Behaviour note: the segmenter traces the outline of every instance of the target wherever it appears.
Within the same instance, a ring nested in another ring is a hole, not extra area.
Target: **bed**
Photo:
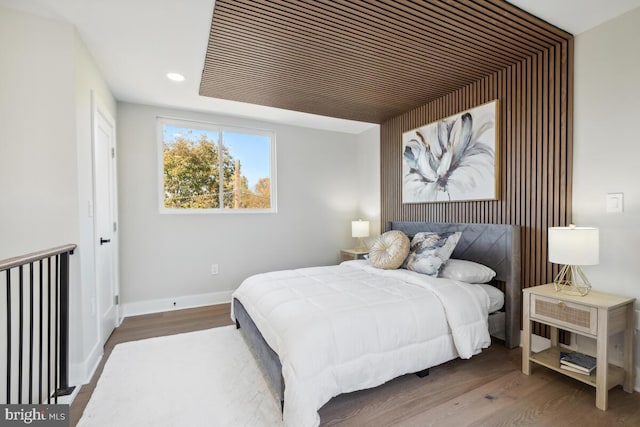
[[[481,309],[483,297],[476,287],[456,282],[441,286],[444,279],[429,280],[416,273],[404,270],[376,271],[364,261],[350,261],[337,266],[275,272],[250,277],[233,293],[232,316],[259,363],[275,395],[282,402],[285,425],[313,426],[319,423],[318,409],[332,397],[338,394],[377,386],[395,377],[414,372],[422,376],[432,367],[458,357],[469,358],[489,345],[487,333],[482,334],[482,323],[486,331],[487,316],[491,335],[503,341],[505,346],[512,348],[520,344],[520,260],[519,227],[510,225],[414,222],[388,222],[384,231],[399,230],[411,238],[418,232],[463,232],[451,258],[475,261],[491,268],[497,273],[492,284],[504,292],[504,309],[490,315]],[[455,306],[474,307],[462,311]],[[309,324],[308,317],[319,319]],[[277,317],[274,313],[287,313]]]

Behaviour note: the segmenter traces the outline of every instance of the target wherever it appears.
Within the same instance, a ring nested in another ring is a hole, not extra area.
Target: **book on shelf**
[[[568,365],[564,364],[561,363],[560,366],[561,369],[576,373],[582,374],[583,375],[588,376],[592,373],[582,369],[578,369]]]
[[[589,375],[596,367],[596,358],[585,354],[573,351],[575,352],[560,352],[560,367],[576,372],[582,373]]]

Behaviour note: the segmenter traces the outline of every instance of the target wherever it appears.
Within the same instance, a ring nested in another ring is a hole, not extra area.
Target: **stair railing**
[[[69,366],[69,259],[76,247],[75,243],[61,246],[0,261],[0,372],[5,371],[0,377],[0,404],[58,404],[58,397],[70,394],[74,388],[69,386],[68,380]]]

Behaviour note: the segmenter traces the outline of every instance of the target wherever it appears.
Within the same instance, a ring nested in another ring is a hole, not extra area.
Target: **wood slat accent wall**
[[[381,175],[382,225],[391,220],[411,220],[445,222],[469,222],[514,224],[522,226],[522,286],[526,287],[551,282],[559,267],[547,262],[547,227],[567,225],[571,221],[572,157],[573,39],[569,39],[427,104],[382,123],[381,128]],[[402,204],[402,133],[495,99],[500,100],[500,200],[492,201],[409,204]]]
[[[571,35],[501,0],[216,0],[200,87],[201,95],[348,119],[380,123],[494,73],[563,41]]]

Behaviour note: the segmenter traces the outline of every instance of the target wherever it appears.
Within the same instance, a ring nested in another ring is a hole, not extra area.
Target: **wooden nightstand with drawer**
[[[608,390],[621,383],[625,391],[632,392],[634,383],[633,372],[634,368],[633,359],[634,299],[593,291],[585,296],[578,296],[556,291],[553,283],[540,286],[523,289],[523,372],[528,375],[531,373],[531,362],[539,364],[590,385],[596,388],[596,407],[606,411],[608,403]],[[558,333],[559,329],[594,338],[597,346],[597,367],[591,375],[571,372],[560,368],[560,348],[558,344]],[[531,353],[531,321],[551,326],[551,348],[537,353]],[[624,333],[624,367],[619,367],[608,363],[608,345],[609,337],[618,333]]]

